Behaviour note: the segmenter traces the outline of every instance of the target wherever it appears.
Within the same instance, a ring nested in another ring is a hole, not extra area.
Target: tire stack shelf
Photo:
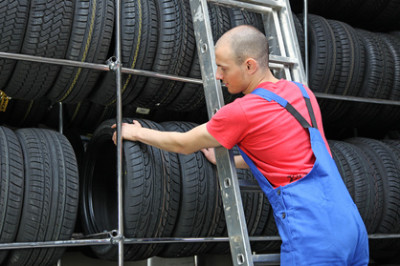
[[[98,235],[84,236],[86,239],[75,239],[60,241],[32,242],[22,243],[8,243],[0,244],[0,250],[11,249],[37,248],[42,247],[73,247],[95,245],[107,245],[111,244],[118,245],[119,251],[119,265],[123,265],[124,244],[168,243],[185,242],[225,242],[229,241],[228,237],[200,238],[162,238],[158,239],[150,238],[144,238],[124,239],[122,200],[122,140],[120,136],[122,117],[121,82],[121,74],[141,75],[143,76],[174,80],[175,81],[203,84],[202,80],[198,79],[177,76],[130,68],[122,67],[119,58],[121,58],[120,35],[120,26],[121,0],[114,2],[116,3],[115,16],[115,40],[116,44],[115,51],[115,56],[110,58],[106,64],[87,63],[78,61],[40,57],[6,52],[0,52],[0,58],[21,60],[66,66],[77,67],[103,71],[111,71],[116,73],[116,96],[117,114],[116,118],[117,124],[117,165],[118,187],[118,229],[110,232],[99,233]],[[344,101],[393,105],[400,106],[400,101],[396,101],[348,96],[344,96],[321,93],[314,93],[319,98],[330,99]],[[371,239],[399,238],[400,234],[375,234],[368,236]],[[250,240],[278,240],[278,237],[263,237],[260,239],[250,237]],[[60,109],[60,131],[62,134],[62,107]],[[307,0],[305,0],[305,4],[307,7]],[[305,36],[307,41],[307,32]],[[307,9],[305,13],[307,17]]]

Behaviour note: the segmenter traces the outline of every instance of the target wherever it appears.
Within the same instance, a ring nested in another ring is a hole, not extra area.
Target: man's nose
[[[216,79],[218,80],[222,80],[223,78],[222,73],[221,75],[220,71],[217,70],[216,73]]]

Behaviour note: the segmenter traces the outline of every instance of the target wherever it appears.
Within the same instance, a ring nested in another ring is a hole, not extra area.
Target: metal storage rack
[[[223,194],[229,237],[185,238],[142,238],[124,239],[122,193],[122,141],[120,133],[122,120],[121,73],[168,79],[177,81],[204,84],[207,101],[207,108],[210,116],[223,105],[223,100],[220,85],[215,79],[215,63],[213,59],[213,45],[206,0],[190,0],[196,35],[198,52],[203,76],[202,80],[122,67],[120,61],[121,54],[120,29],[121,0],[116,0],[115,9],[116,13],[115,34],[116,39],[115,56],[109,59],[106,64],[97,64],[68,60],[49,58],[4,52],[0,52],[0,58],[20,60],[92,69],[103,71],[114,71],[116,75],[117,135],[117,164],[118,194],[118,229],[109,232],[88,236],[84,239],[77,239],[57,241],[14,243],[6,243],[0,244],[0,250],[7,249],[37,248],[42,247],[59,247],[118,244],[118,265],[123,265],[124,244],[191,242],[207,242],[230,241],[233,261],[235,265],[251,265],[255,262],[275,263],[279,261],[279,253],[265,256],[255,256],[251,254],[249,240],[260,241],[272,241],[279,240],[279,237],[249,237],[247,231],[240,195],[239,184],[233,167],[231,154],[225,149],[221,148],[216,150],[221,188]],[[272,33],[270,42],[271,50],[270,67],[277,69],[288,78],[307,83],[306,76],[309,63],[305,62],[306,71],[305,74],[296,44],[297,40],[293,26],[288,0],[208,0],[210,2],[230,7],[237,7],[264,14],[264,24]],[[319,98],[381,104],[400,105],[398,101],[375,99],[319,93],[314,94]],[[283,10],[284,14],[283,23],[287,31],[285,37],[292,43],[286,46],[282,38],[278,14],[275,10]],[[369,239],[399,238],[400,234],[375,234],[369,235]],[[59,131],[63,132],[62,119],[62,103],[60,103],[60,122]],[[305,20],[306,59],[307,57],[307,18]],[[304,0],[304,12],[307,17],[307,0]],[[289,66],[297,68],[294,73],[290,73]],[[268,27],[272,24],[276,27],[272,29]]]

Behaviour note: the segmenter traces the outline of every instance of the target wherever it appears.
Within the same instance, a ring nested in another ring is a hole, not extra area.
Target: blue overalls
[[[241,150],[242,155],[269,201],[274,211],[274,217],[282,240],[281,251],[281,265],[341,265],[368,265],[369,257],[368,238],[365,226],[356,206],[342,180],[335,163],[328,151],[316,123],[315,118],[308,94],[302,84],[294,83],[301,89],[312,123],[312,127],[286,100],[274,93],[265,89],[258,88],[252,92],[268,101],[274,100],[291,113],[300,123],[303,127],[309,130],[311,145],[316,161],[311,171],[304,177],[292,183],[274,189],[248,156]]]

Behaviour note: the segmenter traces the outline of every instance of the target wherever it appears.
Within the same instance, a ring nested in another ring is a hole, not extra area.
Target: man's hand
[[[216,160],[214,148],[203,148],[202,150],[201,148],[201,153],[202,151],[204,155],[208,160],[209,161],[213,164],[216,165]]]
[[[216,165],[216,160],[214,148],[203,148],[201,150],[206,158],[213,164]],[[249,169],[249,167],[246,163],[241,155],[237,155],[235,156],[234,157],[234,163],[236,168],[241,169]]]
[[[142,128],[141,124],[137,121],[135,120],[134,119],[132,124],[126,123],[122,123],[121,128],[121,135],[122,139],[125,139],[133,141],[137,141],[138,139],[138,133]],[[115,145],[117,144],[117,140],[116,142],[117,137],[117,133],[116,130],[113,134],[112,139]],[[116,128],[116,124],[115,124],[110,128],[114,129]]]

